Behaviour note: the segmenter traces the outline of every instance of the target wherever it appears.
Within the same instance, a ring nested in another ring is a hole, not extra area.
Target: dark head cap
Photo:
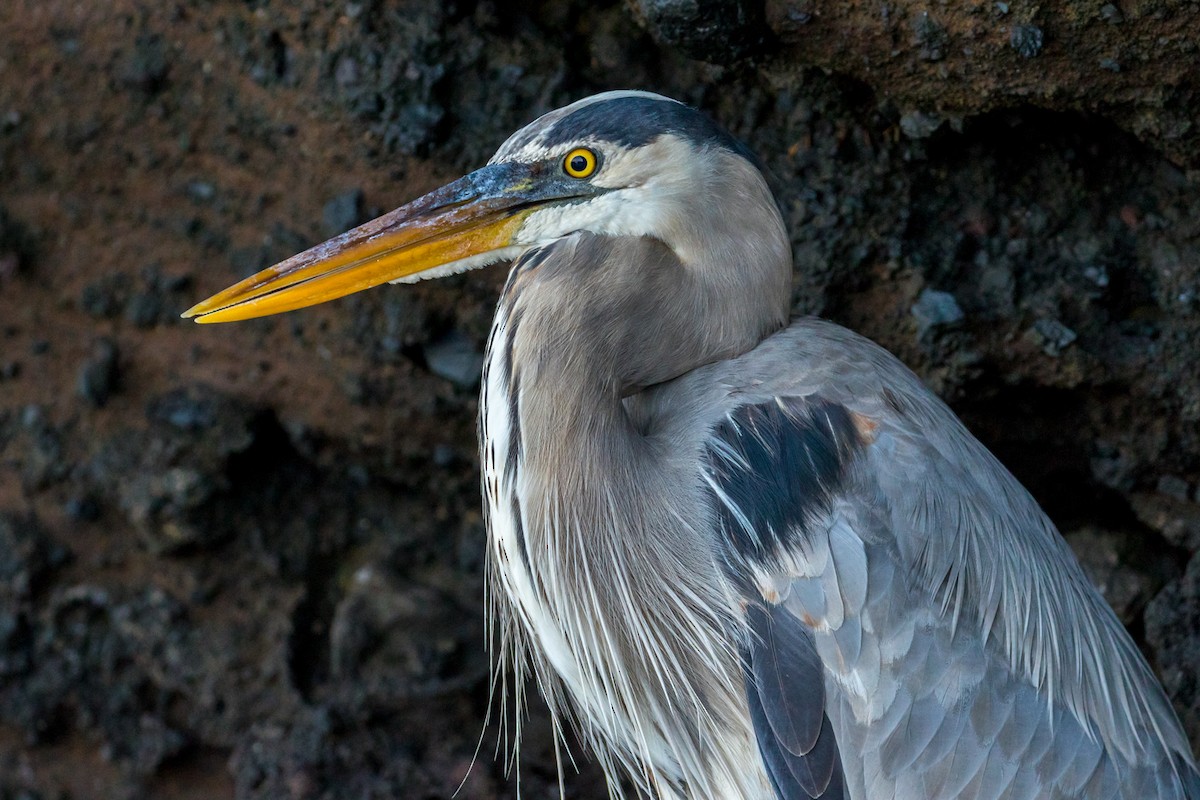
[[[672,135],[689,142],[699,149],[720,148],[739,154],[757,165],[757,160],[744,145],[703,113],[670,98],[643,91],[612,91],[589,97],[545,115],[511,136],[493,157],[493,162],[528,156],[541,157],[557,153],[570,144],[580,142],[615,145],[625,149],[633,149],[646,145],[661,135]]]

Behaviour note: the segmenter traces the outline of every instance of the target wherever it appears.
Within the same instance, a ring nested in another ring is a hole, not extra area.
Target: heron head
[[[736,140],[698,111],[665,97],[643,92],[607,92],[553,111],[513,134],[486,166],[383,216],[265,270],[194,306],[183,315],[204,323],[247,319],[312,305],[387,282],[413,282],[510,260],[576,235],[650,239],[667,247],[682,268],[717,294],[746,291],[760,295],[754,302],[768,308],[763,327],[782,325],[790,303],[790,249],[783,223],[766,183],[752,157]]]

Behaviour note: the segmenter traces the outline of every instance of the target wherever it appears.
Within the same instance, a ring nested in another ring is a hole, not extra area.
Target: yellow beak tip
[[[189,319],[199,323],[205,321],[204,316],[209,309],[205,308],[208,304],[208,300],[195,305],[180,314],[181,319]]]

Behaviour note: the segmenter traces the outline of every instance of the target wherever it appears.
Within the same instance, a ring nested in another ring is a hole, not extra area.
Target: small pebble
[[[1111,3],[1107,3],[1101,7],[1100,12],[1101,18],[1110,24],[1114,25],[1118,25],[1124,22],[1124,16],[1120,9],[1115,5]]]
[[[472,341],[461,332],[453,331],[440,340],[425,347],[424,352],[426,362],[431,372],[463,388],[472,388],[479,385],[484,356],[476,350]]]
[[[1034,324],[1033,330],[1036,337],[1040,339],[1043,352],[1052,357],[1056,357],[1079,337],[1074,331],[1056,319],[1039,319]]]
[[[1044,38],[1042,30],[1035,25],[1013,25],[1010,36],[1010,44],[1017,53],[1026,58],[1031,58],[1039,54],[1042,49]]]
[[[80,309],[94,318],[112,318],[117,316],[126,303],[130,290],[130,281],[128,276],[122,273],[106,274],[83,287],[80,296],[79,303]]]
[[[189,198],[197,203],[207,203],[212,201],[216,195],[216,188],[212,183],[197,180],[188,182],[186,189],[186,193]]]
[[[88,495],[71,496],[64,505],[64,510],[69,518],[76,521],[93,522],[99,519],[101,511],[96,499]]]
[[[77,379],[77,391],[80,396],[95,408],[101,408],[105,406],[109,398],[116,392],[119,379],[118,350],[114,342],[106,338],[100,338],[94,344],[92,357],[81,366]]]
[[[933,328],[951,325],[964,320],[964,314],[955,297],[947,292],[929,289],[924,289],[910,312],[917,318],[919,329],[921,333]]]
[[[356,188],[345,192],[333,198],[324,205],[322,213],[322,221],[323,233],[328,237],[332,237],[357,226],[365,221],[363,205],[364,195],[362,189]]]
[[[126,318],[136,327],[143,329],[152,328],[158,321],[163,312],[163,305],[161,296],[153,292],[139,292],[131,297],[125,309]]]
[[[1179,476],[1171,475],[1165,475],[1160,477],[1157,483],[1156,488],[1159,493],[1172,497],[1179,500],[1187,501],[1190,487],[1187,481]]]
[[[922,139],[931,136],[942,124],[944,120],[940,115],[918,111],[910,111],[903,114],[900,119],[899,124],[902,132],[911,139]]]
[[[182,431],[194,432],[207,430],[214,427],[219,421],[221,409],[216,398],[206,392],[179,388],[171,391],[151,401],[146,411],[148,419],[164,423]]]
[[[444,468],[453,465],[456,460],[456,453],[453,447],[447,444],[439,444],[434,447],[432,457],[433,461],[436,466]]]
[[[1110,280],[1106,268],[1101,265],[1092,265],[1084,268],[1084,277],[1100,288],[1106,288],[1109,284]]]
[[[948,36],[944,27],[940,24],[927,12],[923,11],[915,17],[912,26],[916,41],[920,46],[920,56],[923,60],[933,62],[942,60],[945,56],[945,48],[948,41]]]

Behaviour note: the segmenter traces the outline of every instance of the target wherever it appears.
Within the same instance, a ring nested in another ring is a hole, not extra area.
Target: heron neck
[[[738,614],[711,552],[698,545],[694,526],[703,503],[693,459],[671,458],[658,436],[643,436],[624,408],[616,368],[605,353],[559,347],[531,315],[500,304],[489,345],[480,418],[484,489],[488,507],[491,580],[503,630],[522,629],[529,649],[513,646],[505,652],[513,659],[529,658],[554,712],[566,712],[556,688],[559,679],[588,724],[585,736],[620,760],[662,753],[660,766],[702,777],[713,762],[740,763],[741,757],[719,758],[711,751],[716,742],[749,742],[741,709],[741,666],[736,649]],[[623,749],[633,740],[647,748],[633,755]],[[665,663],[675,664],[678,670],[662,672]],[[602,336],[588,340],[602,348]]]
[[[607,368],[609,361],[601,353],[571,352],[552,346],[526,348],[517,346],[509,359],[507,399],[514,404],[514,418],[520,430],[520,457],[533,469],[551,474],[579,473],[626,456],[631,448],[639,447],[639,437],[624,410],[618,378]],[[574,462],[573,468],[563,462]]]
[[[602,582],[652,580],[636,596],[650,600],[659,596],[659,581],[686,588],[699,598],[720,585],[711,553],[697,551],[688,521],[703,504],[699,475],[682,436],[639,416],[636,425],[622,398],[620,370],[603,350],[603,337],[573,343],[593,351],[557,346],[531,312],[500,305],[489,343],[481,412],[485,480],[489,503],[504,502],[503,514],[517,514],[515,535],[532,572],[583,578],[580,569]],[[594,596],[616,618],[638,612],[627,607],[629,593],[614,594],[597,586]],[[709,619],[705,624],[723,627],[725,620]],[[640,610],[648,617],[661,616],[648,608]],[[720,609],[722,600],[713,598],[712,609]]]

